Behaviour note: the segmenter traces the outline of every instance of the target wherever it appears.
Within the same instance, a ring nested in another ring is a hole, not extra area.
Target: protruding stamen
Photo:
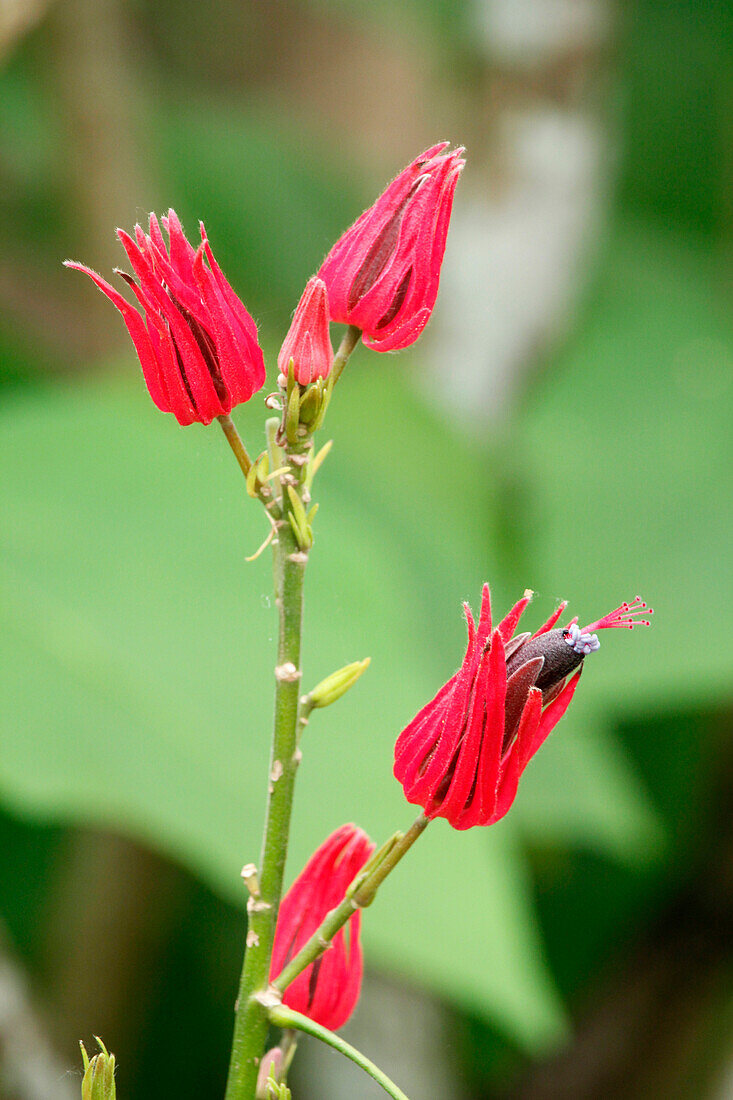
[[[647,607],[646,603],[642,601],[640,596],[636,596],[631,603],[625,602],[602,618],[582,628],[581,634],[601,629],[626,627],[630,629],[638,625],[650,625],[650,620],[635,617],[642,614],[653,615],[653,609]]]
[[[597,651],[600,647],[600,642],[596,635],[591,633],[586,630],[581,631],[576,622],[572,622],[563,632],[563,636],[567,644],[572,647],[575,653],[586,656],[592,652]]]

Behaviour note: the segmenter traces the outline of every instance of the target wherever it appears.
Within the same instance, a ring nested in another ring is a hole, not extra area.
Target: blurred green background
[[[221,1097],[245,927],[240,865],[257,858],[268,753],[274,625],[268,557],[245,563],[266,532],[216,427],[182,429],[151,406],[119,319],[88,282],[60,267],[67,255],[107,273],[122,258],[112,230],[174,205],[190,232],[203,217],[218,260],[257,320],[270,367],[304,283],[340,232],[418,150],[447,136],[468,146],[434,319],[421,342],[398,357],[357,351],[330,411],[326,434],[336,442],[316,487],[321,509],[308,578],[304,669],[306,684],[367,653],[373,665],[348,699],[311,720],[299,782],[289,880],[331,828],[353,819],[379,839],[413,819],[391,774],[393,738],[462,658],[461,600],[477,605],[487,578],[499,613],[529,586],[538,594],[528,614],[536,626],[563,596],[586,622],[640,592],[656,609],[652,630],[608,634],[586,670],[574,709],[527,772],[512,814],[495,827],[459,835],[437,821],[364,919],[368,976],[359,1010],[345,1032],[417,1099],[733,1096],[733,754],[731,750],[730,402],[733,374],[733,8],[725,3],[582,0],[309,0],[185,0],[4,0],[0,16],[0,1096],[12,1100],[60,1100],[79,1095],[78,1041],[99,1033],[119,1060],[119,1099]],[[377,1085],[306,1041],[292,1074],[295,1098],[376,1097]],[[258,452],[264,410],[259,398],[235,414],[251,450]]]

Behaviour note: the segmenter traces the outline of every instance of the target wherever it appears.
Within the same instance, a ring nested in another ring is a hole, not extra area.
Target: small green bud
[[[115,1069],[115,1056],[109,1053],[100,1039],[95,1037],[101,1052],[89,1059],[84,1044],[80,1042],[84,1069],[81,1091],[82,1100],[116,1100],[116,1089],[114,1077]]]
[[[287,403],[285,419],[285,432],[287,440],[291,445],[295,445],[299,440],[298,434],[300,407],[300,392],[298,387],[295,387],[291,393]]]
[[[302,398],[300,402],[300,412],[299,416],[301,424],[308,426],[313,424],[320,412],[322,401],[323,386],[320,380],[314,384],[309,386]]]
[[[264,1053],[260,1063],[255,1095],[255,1100],[271,1100],[272,1094],[272,1086],[279,1090],[277,1080],[283,1069],[283,1053],[281,1047],[277,1046]]]
[[[310,548],[313,544],[313,534],[308,521],[302,500],[291,484],[287,486],[292,511],[287,514],[300,548],[305,550]]]
[[[268,447],[269,466],[272,471],[279,470],[284,464],[284,455],[276,440],[280,429],[281,421],[279,417],[271,417],[266,420],[265,428]]]
[[[356,661],[329,675],[314,688],[309,694],[310,703],[313,708],[321,708],[332,704],[344,695],[356,682],[368,667],[370,663],[370,657],[360,661]]]

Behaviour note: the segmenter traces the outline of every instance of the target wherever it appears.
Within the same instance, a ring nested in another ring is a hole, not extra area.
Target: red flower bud
[[[294,364],[294,378],[301,385],[306,385],[319,378],[326,379],[330,373],[333,361],[333,353],[329,333],[329,319],[327,290],[323,280],[313,276],[308,282],[295,312],[291,325],[278,356],[278,366],[281,373],[287,377],[290,359]]]
[[[362,830],[350,823],[338,829],[318,848],[283,899],[279,911],[272,957],[271,980],[275,978],[318,928],[329,911],[341,902],[348,887],[374,851],[375,845]],[[361,913],[358,909],[337,933],[325,954],[310,965],[287,987],[282,1002],[332,1031],[344,1025],[354,1010],[360,993],[363,963],[359,938]]]
[[[365,343],[378,352],[404,348],[416,340],[429,320],[436,299],[455,187],[465,162],[462,158],[463,148],[445,154],[448,143],[443,142],[427,150],[401,172],[381,196],[334,245],[318,273],[328,289],[332,320],[351,324],[363,330]]]
[[[196,251],[187,240],[174,210],[161,219],[171,242],[167,247],[155,214],[150,215],[149,236],[136,224],[135,240],[119,228],[117,233],[139,282],[127,273],[116,271],[129,286],[144,312],[145,319],[108,283],[93,270],[77,262],[67,261],[65,265],[85,272],[120,311],[135,346],[150,395],[160,410],[173,413],[181,426],[195,422],[209,424],[214,417],[229,413],[232,407],[247,400],[265,384],[264,356],[259,346],[256,325],[220,270],[206,237],[204,226],[200,224],[202,242]]]
[[[650,625],[634,616],[653,613],[638,598],[631,604],[626,603],[589,627],[579,630],[576,618],[563,629],[552,629],[567,605],[564,601],[534,635],[526,633],[513,636],[521,615],[533,595],[528,591],[492,633],[489,585],[484,586],[480,619],[477,628],[468,605],[464,605],[468,627],[468,648],[461,668],[400,734],[395,746],[394,774],[403,786],[408,801],[422,806],[427,817],[445,817],[456,830],[494,823],[507,813],[515,798],[521,773],[568,708],[577,686],[584,657],[601,646],[591,629]],[[578,670],[569,682],[565,677]]]

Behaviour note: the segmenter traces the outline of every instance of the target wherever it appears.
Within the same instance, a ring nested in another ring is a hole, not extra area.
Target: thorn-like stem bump
[[[292,662],[286,662],[283,664],[275,667],[275,676],[278,681],[283,682],[294,682],[299,680],[302,674],[295,666]]]

